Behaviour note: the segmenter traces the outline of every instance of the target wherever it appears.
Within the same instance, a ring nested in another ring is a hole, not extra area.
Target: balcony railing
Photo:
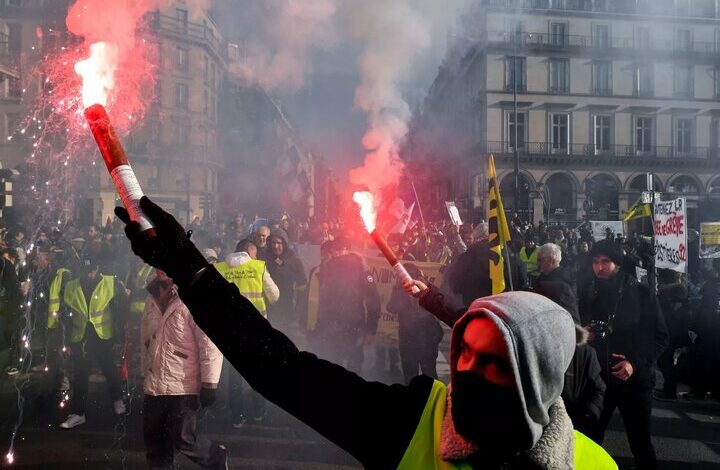
[[[688,53],[715,54],[720,53],[720,43],[695,41],[689,43],[670,40],[654,40],[650,41],[633,38],[613,37],[595,37],[587,35],[561,35],[549,33],[531,32],[522,33],[519,38],[515,32],[509,31],[488,31],[488,42],[510,48],[580,49],[592,49],[600,51],[626,50],[638,51]]]
[[[516,85],[512,83],[506,83],[504,89],[508,92],[513,92],[515,89],[519,92],[525,92],[526,90],[526,84],[524,83],[519,83]]]
[[[165,15],[158,12],[153,12],[151,16],[150,23],[151,27],[158,31],[180,35],[195,40],[203,41],[221,57],[226,57],[226,48],[221,39],[215,34],[213,30],[205,25],[184,21],[172,16]]]
[[[670,5],[652,0],[629,1],[625,0],[607,0],[603,1],[581,0],[484,0],[486,6],[517,9],[518,8],[601,12],[622,13],[664,16],[677,16],[711,18],[716,17],[715,7],[713,3],[693,3],[689,9],[680,5],[676,8]]]
[[[519,153],[524,156],[543,157],[565,157],[569,159],[573,157],[593,157],[628,158],[637,157],[651,159],[706,159],[717,156],[717,151],[709,147],[687,147],[681,151],[673,146],[653,146],[646,149],[641,149],[631,145],[612,145],[602,148],[593,144],[572,144],[558,148],[553,144],[548,142],[525,142],[518,145]],[[500,155],[507,154],[513,154],[513,146],[511,142],[489,141],[485,150],[489,153]]]

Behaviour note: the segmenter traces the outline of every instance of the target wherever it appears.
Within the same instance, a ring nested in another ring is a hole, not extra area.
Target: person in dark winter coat
[[[454,294],[460,295],[464,304],[469,305],[475,299],[492,294],[492,285],[489,275],[489,267],[490,245],[486,238],[474,243],[468,247],[467,251],[461,254],[453,264],[450,271],[450,286]]]
[[[604,240],[595,244],[592,250],[594,277],[579,293],[579,310],[582,321],[591,331],[590,343],[596,349],[602,370],[602,376],[607,385],[602,413],[596,430],[591,437],[597,442],[603,442],[605,431],[616,408],[621,412],[626,429],[629,443],[638,469],[656,469],[656,455],[651,439],[651,416],[654,382],[654,363],[668,345],[668,333],[657,299],[648,288],[622,271],[623,251],[614,241]]]
[[[675,400],[677,396],[677,372],[675,364],[675,350],[689,345],[689,339],[688,332],[690,320],[689,313],[688,289],[682,281],[682,274],[671,270],[666,269],[660,271],[658,277],[658,299],[669,333],[669,345],[658,359],[658,367],[663,375],[663,390],[655,393],[655,398],[662,401]]]
[[[359,373],[364,359],[364,345],[376,334],[381,308],[381,303],[376,283],[360,255],[348,252],[344,238],[333,241],[335,248],[332,258],[328,261],[319,274],[319,294],[317,323],[311,339],[315,351],[322,357],[330,359],[339,364],[346,363],[348,368]]]
[[[564,373],[574,352],[574,325],[569,314],[550,300],[528,292],[509,293],[477,300],[454,328],[451,344],[451,393],[442,382],[418,375],[409,385],[390,385],[366,381],[346,369],[299,350],[286,336],[272,327],[234,285],[227,282],[202,256],[177,220],[143,196],[139,207],[155,226],[155,237],[147,236],[122,207],[115,212],[124,223],[133,251],[149,264],[168,273],[179,287],[179,295],[192,312],[193,318],[255,390],[344,449],[370,469],[494,468],[531,469],[580,468],[617,469],[615,462],[600,447],[573,429],[560,397]]]
[[[552,243],[548,243],[539,247],[537,260],[540,274],[533,284],[533,291],[541,295],[543,295],[558,303],[571,313],[575,321],[579,322],[579,317],[577,304],[576,287],[572,274],[568,269],[560,266],[562,259],[562,251],[558,245]],[[557,300],[562,298],[562,302]]]
[[[0,347],[4,350],[9,350],[8,366],[5,370],[8,375],[15,375],[19,373],[20,339],[21,330],[20,326],[22,294],[14,266],[10,258],[11,249],[5,248],[0,259]]]
[[[390,313],[397,314],[399,321],[399,348],[403,374],[406,383],[410,383],[411,379],[418,375],[418,369],[423,374],[437,379],[436,364],[440,342],[443,336],[443,330],[435,317],[420,307],[417,301],[406,294],[402,286],[397,285],[393,290],[387,309]],[[423,279],[423,274],[417,266],[411,263],[406,263],[405,266],[412,279]]]
[[[304,291],[307,284],[307,280],[302,261],[289,249],[287,236],[284,231],[280,229],[273,232],[268,238],[265,258],[267,269],[280,291],[280,296],[278,301],[268,306],[268,319],[281,330],[287,333],[294,333],[300,327],[301,317],[299,312],[303,311]]]

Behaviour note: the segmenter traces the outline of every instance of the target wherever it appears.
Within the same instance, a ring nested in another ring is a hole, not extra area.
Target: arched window
[[[550,206],[550,210],[551,214],[560,213],[575,215],[575,186],[570,177],[562,173],[556,173],[550,177],[545,184],[545,193],[550,201],[546,201]]]
[[[681,175],[673,179],[668,186],[668,192],[680,195],[688,195],[699,194],[700,192],[698,185],[695,179],[689,176],[685,175]]]

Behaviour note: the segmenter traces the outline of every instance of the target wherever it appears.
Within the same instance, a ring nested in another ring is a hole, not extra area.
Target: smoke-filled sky
[[[243,68],[234,70],[238,75],[260,84],[282,100],[290,117],[303,136],[325,156],[339,176],[344,177],[349,169],[362,164],[364,155],[400,143],[409,113],[421,102],[425,91],[432,82],[446,49],[447,32],[462,1],[406,0],[216,0],[214,16],[230,40],[244,42],[249,59]],[[393,165],[391,161],[383,160],[383,166]]]

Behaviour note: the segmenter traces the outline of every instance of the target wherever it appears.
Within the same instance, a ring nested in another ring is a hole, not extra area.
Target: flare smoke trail
[[[363,166],[350,171],[349,180],[353,184],[367,187],[375,196],[376,207],[381,204],[381,194],[396,190],[404,166],[398,153],[406,137],[411,111],[401,92],[402,83],[409,79],[415,60],[430,46],[432,25],[423,2],[404,0],[389,1],[381,0],[347,3],[344,18],[352,37],[361,43],[363,49],[358,61],[361,79],[355,94],[355,105],[368,114],[368,128],[362,140],[363,147],[368,151]]]

